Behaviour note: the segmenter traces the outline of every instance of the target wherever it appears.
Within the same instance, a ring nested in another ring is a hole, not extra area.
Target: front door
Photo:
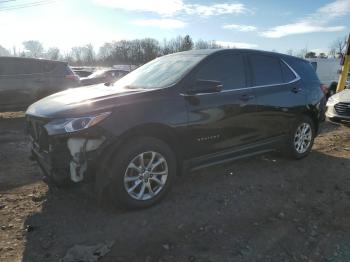
[[[257,140],[258,135],[256,131],[254,120],[254,116],[256,112],[256,100],[254,90],[247,87],[247,77],[245,57],[241,54],[219,54],[202,63],[195,72],[193,77],[194,81],[201,80],[209,80],[220,81],[223,87],[222,91],[217,93],[205,93],[193,95],[185,95],[185,98],[188,110],[188,124],[189,134],[186,141],[188,157],[195,157],[220,151],[234,147],[251,143]]]

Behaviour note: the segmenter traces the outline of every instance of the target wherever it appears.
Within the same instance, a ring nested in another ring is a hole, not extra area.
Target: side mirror
[[[221,91],[222,91],[223,86],[221,82],[220,81],[208,80],[197,80],[195,85],[190,89],[187,92],[188,94],[193,95],[203,93],[217,93]]]

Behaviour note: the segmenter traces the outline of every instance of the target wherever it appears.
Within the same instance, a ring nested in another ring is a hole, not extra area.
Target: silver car
[[[344,90],[340,92],[335,94],[328,99],[327,104],[326,116],[332,121],[337,122],[339,122],[343,120],[348,121],[350,121],[350,89],[344,89]]]

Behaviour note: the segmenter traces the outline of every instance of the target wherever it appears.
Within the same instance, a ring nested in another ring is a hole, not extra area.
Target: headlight
[[[111,112],[105,112],[103,113],[91,116],[86,116],[77,118],[73,118],[61,119],[54,120],[45,125],[46,130],[47,130],[49,135],[53,135],[74,132],[89,128],[97,124],[103,120],[110,115]]]
[[[330,97],[327,102],[327,106],[330,106],[335,104],[339,102],[338,101],[334,96],[334,95]]]

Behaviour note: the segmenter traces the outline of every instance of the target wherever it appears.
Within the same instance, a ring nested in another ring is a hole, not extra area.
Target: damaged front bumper
[[[46,131],[42,124],[33,123],[29,125],[29,132],[32,144],[31,152],[32,156],[31,158],[37,161],[43,172],[57,182],[62,182],[70,180],[76,183],[89,180],[94,174],[106,140],[106,137],[98,133],[100,132],[80,133],[55,136],[48,136]]]

